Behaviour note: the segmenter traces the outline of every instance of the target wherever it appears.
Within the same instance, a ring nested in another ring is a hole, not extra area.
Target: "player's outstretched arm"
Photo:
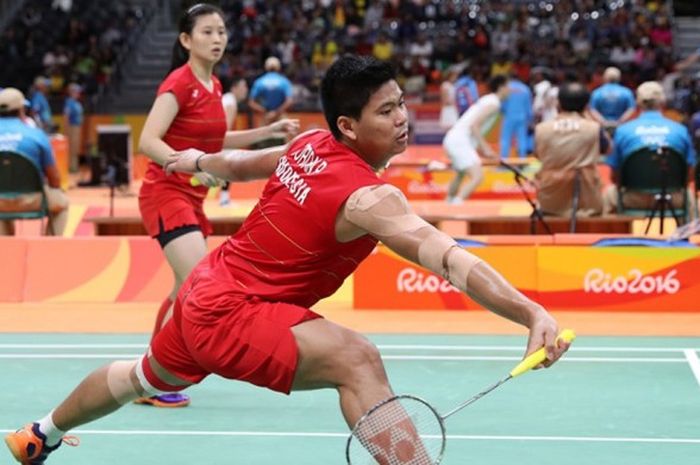
[[[265,139],[275,137],[283,138],[287,141],[297,135],[299,131],[300,123],[298,119],[283,119],[268,125],[252,129],[227,131],[223,145],[225,149],[233,149],[246,147]]]
[[[530,328],[530,337],[526,353],[531,353],[545,345],[548,355],[548,365],[556,361],[569,346],[564,343],[556,344],[558,329],[556,321],[542,306],[529,299],[515,288],[499,273],[485,262],[459,246],[453,239],[418,217],[411,209],[403,193],[393,186],[385,185],[361,188],[350,196],[338,218],[337,231],[339,241],[348,241],[368,232],[401,256],[445,278],[454,286],[467,294],[481,305],[499,315]]]
[[[258,150],[227,150],[213,154],[208,154],[192,149],[171,154],[165,162],[164,167],[167,174],[175,172],[195,173],[204,172],[217,178],[232,181],[247,181],[257,179],[266,179],[274,172],[279,158],[287,151],[287,144]]]

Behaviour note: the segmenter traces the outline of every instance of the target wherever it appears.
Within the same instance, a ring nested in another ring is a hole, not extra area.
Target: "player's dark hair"
[[[560,106],[563,111],[568,112],[576,112],[580,113],[584,111],[589,101],[590,96],[589,92],[585,86],[578,82],[568,82],[561,85],[558,96]]]
[[[396,79],[396,74],[394,69],[389,63],[378,60],[371,56],[345,55],[337,60],[328,70],[321,83],[321,99],[325,118],[332,133],[336,139],[340,139],[341,133],[337,125],[337,120],[340,116],[344,116],[359,119],[363,109],[374,92],[387,82]]]
[[[178,35],[173,46],[171,62],[171,66],[168,74],[185,64],[189,58],[189,52],[181,43],[179,37],[180,33],[185,33],[191,35],[198,17],[213,14],[218,14],[225,22],[225,16],[222,10],[218,7],[214,5],[206,3],[197,3],[184,11],[179,21]]]
[[[488,82],[488,87],[490,92],[494,93],[498,91],[502,86],[506,85],[509,79],[508,76],[501,74],[497,74],[490,78]]]

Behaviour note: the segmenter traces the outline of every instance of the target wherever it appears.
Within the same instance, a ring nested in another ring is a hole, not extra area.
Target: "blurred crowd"
[[[668,104],[689,115],[698,107],[690,90],[695,85],[691,76],[672,76],[673,64],[679,59],[674,54],[671,2],[666,0],[492,0],[451,0],[282,0],[274,2],[259,0],[220,0],[230,33],[227,52],[216,72],[226,81],[243,76],[249,84],[262,73],[265,59],[271,55],[280,58],[283,72],[293,83],[296,109],[318,109],[317,89],[324,72],[339,55],[348,52],[373,55],[396,64],[402,84],[410,96],[437,98],[437,88],[452,65],[468,63],[473,78],[485,83],[491,75],[512,73],[533,87],[543,74],[555,84],[572,75],[592,89],[601,85],[603,69],[612,65],[622,70],[622,84],[632,88],[643,81],[667,79]],[[62,94],[70,81],[80,84],[88,96],[99,94],[113,79],[120,52],[129,48],[149,12],[127,2],[92,2],[88,0],[54,0],[49,9],[47,1],[29,0],[21,14],[4,32],[0,42],[0,58],[19,65],[0,72],[0,83],[23,88],[39,74],[50,80],[49,94]],[[179,7],[186,7],[194,1],[182,1]]]
[[[137,5],[131,5],[127,2],[95,2],[88,0],[28,0],[17,17],[5,28],[0,37],[0,60],[14,65],[0,70],[0,86],[26,89],[34,82],[47,82],[47,96],[63,96],[71,83],[79,84],[89,98],[102,93],[111,81],[119,59],[127,53],[139,36],[138,31],[143,25],[149,13]]]
[[[671,71],[676,58],[673,51],[670,2],[637,0],[584,0],[494,1],[460,0],[445,2],[434,0],[312,0],[271,2],[248,0],[223,0],[222,4],[228,15],[230,42],[219,72],[223,77],[242,76],[250,80],[260,74],[264,59],[273,54],[281,59],[285,73],[295,85],[296,102],[314,96],[326,68],[340,55],[347,52],[374,55],[378,58],[392,61],[400,71],[401,82],[409,94],[421,95],[441,81],[447,69],[454,64],[469,62],[473,76],[482,83],[494,74],[513,73],[526,83],[532,83],[536,71],[545,71],[550,80],[561,81],[569,74],[593,88],[602,84],[602,73],[607,66],[614,65],[623,71],[623,84],[633,88],[640,82],[663,79]],[[689,101],[677,101],[673,94],[669,100],[675,106],[689,106]],[[693,84],[685,77],[673,86],[687,87]],[[688,93],[680,92],[681,98],[688,100]]]

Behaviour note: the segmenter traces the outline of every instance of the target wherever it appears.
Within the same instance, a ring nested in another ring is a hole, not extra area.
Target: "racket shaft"
[[[479,393],[468,400],[464,402],[452,410],[441,416],[443,420],[444,420],[480,399],[500,386],[512,378],[513,377],[509,375],[498,382]]]

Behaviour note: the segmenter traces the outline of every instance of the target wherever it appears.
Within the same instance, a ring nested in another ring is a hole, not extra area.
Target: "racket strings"
[[[444,445],[444,437],[441,422],[432,409],[423,403],[413,399],[402,398],[392,400],[371,411],[355,428],[352,435],[358,440],[352,442],[349,452],[350,463],[354,465],[436,465],[441,458]]]

